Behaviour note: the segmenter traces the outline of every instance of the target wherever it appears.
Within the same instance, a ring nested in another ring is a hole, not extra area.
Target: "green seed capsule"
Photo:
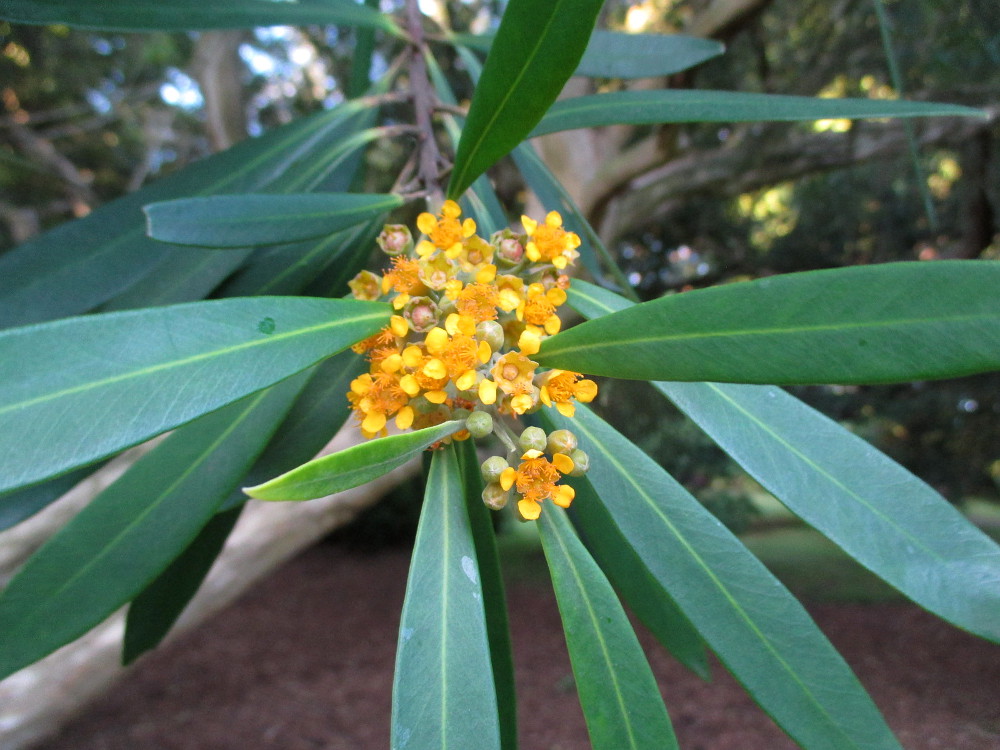
[[[491,434],[493,430],[493,421],[492,417],[489,413],[482,411],[473,411],[468,417],[466,421],[466,427],[473,438],[484,438]]]
[[[492,320],[488,320],[477,323],[476,330],[476,338],[481,341],[485,341],[494,353],[500,351],[503,347],[505,339],[505,335],[503,327],[497,322]]]
[[[545,451],[547,442],[546,433],[541,428],[535,427],[527,427],[522,433],[519,440],[520,447],[525,451],[532,450]]]
[[[574,463],[574,469],[570,472],[570,476],[583,476],[589,469],[589,456],[582,450],[577,449],[570,452],[570,457]]]
[[[495,482],[490,482],[484,489],[482,493],[482,498],[485,505],[492,510],[499,510],[505,507],[508,501],[510,493],[508,490],[504,490],[500,484]]]
[[[484,481],[488,483],[498,483],[501,475],[509,466],[508,462],[501,456],[492,456],[482,463],[481,468],[481,474]]]
[[[577,448],[578,442],[577,438],[571,431],[564,429],[558,429],[549,434],[547,441],[547,449],[550,454],[563,453],[569,454]]]

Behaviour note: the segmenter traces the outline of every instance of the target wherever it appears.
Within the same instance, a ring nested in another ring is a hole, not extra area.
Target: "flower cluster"
[[[348,396],[366,438],[385,434],[390,418],[399,429],[428,427],[453,419],[467,419],[466,428],[452,437],[459,440],[495,434],[508,448],[508,459],[521,455],[516,469],[501,457],[482,472],[488,484],[483,500],[492,508],[504,507],[512,491],[517,491],[519,512],[526,519],[537,519],[541,500],[549,499],[565,508],[573,500],[573,489],[557,483],[562,474],[583,473],[588,459],[560,429],[547,436],[539,428],[529,427],[518,436],[510,424],[546,405],[572,417],[576,402],[589,402],[596,397],[597,385],[579,373],[562,370],[539,371],[531,356],[538,352],[543,339],[558,332],[562,324],[557,309],[566,302],[570,279],[563,271],[578,258],[579,237],[563,228],[560,214],[551,211],[541,223],[522,216],[524,234],[502,229],[487,241],[476,234],[476,223],[470,218],[461,219],[461,208],[453,201],[445,201],[438,216],[422,212],[416,221],[422,237],[416,244],[407,226],[387,225],[376,241],[392,262],[382,276],[364,270],[349,284],[356,299],[390,301],[395,312],[387,329],[355,345],[355,351],[367,354],[371,370],[352,381]]]

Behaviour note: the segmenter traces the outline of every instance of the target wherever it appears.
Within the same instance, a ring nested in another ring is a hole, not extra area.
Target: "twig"
[[[423,53],[425,42],[422,19],[417,0],[407,0],[406,6],[408,26],[407,31],[412,43],[409,65],[409,77],[416,124],[420,131],[418,149],[418,175],[427,193],[430,208],[435,208],[443,202],[444,195],[440,182],[439,163],[441,159],[433,129],[432,116],[436,103],[423,60]]]

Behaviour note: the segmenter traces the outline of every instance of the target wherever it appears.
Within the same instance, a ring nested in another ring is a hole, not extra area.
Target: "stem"
[[[426,43],[418,0],[406,0],[407,18],[407,30],[412,43],[409,64],[409,75],[416,125],[420,132],[418,148],[419,155],[417,173],[426,190],[429,208],[435,208],[443,202],[444,194],[440,182],[439,163],[441,159],[433,129],[432,116],[436,103],[423,58],[423,54]]]

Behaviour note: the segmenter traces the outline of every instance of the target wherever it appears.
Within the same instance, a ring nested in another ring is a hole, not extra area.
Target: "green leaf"
[[[745,469],[796,514],[844,549],[848,554],[922,606],[954,624],[992,641],[1000,641],[1000,548],[928,485],[850,432],[778,388],[706,383],[659,383],[654,385],[672,400]]]
[[[670,75],[691,68],[723,53],[726,47],[720,42],[681,35],[635,34],[600,30],[594,32],[575,74],[583,76],[624,79]]]
[[[545,413],[555,426],[572,430],[592,459],[586,479],[598,494],[615,523],[646,566],[684,612],[708,644],[766,712],[801,746],[811,748],[874,750],[900,747],[872,702],[846,664],[792,595],[729,531],[649,457],[582,405],[572,421],[551,410]]]
[[[207,252],[202,248],[174,247],[167,258],[142,279],[100,308],[105,311],[172,304],[202,299],[215,289],[214,296],[240,296],[258,294],[295,294],[301,290],[301,279],[326,258],[331,242],[336,243],[338,238],[323,238],[269,249],[268,257],[259,263],[258,253],[249,248],[221,253]],[[268,183],[269,192],[295,192],[322,189],[337,193],[347,190],[359,166],[365,145],[378,112],[377,108],[369,107],[361,112],[341,118],[335,131],[325,132],[322,143],[332,145],[323,149],[317,144],[308,150],[312,159],[307,163],[297,163]],[[217,285],[238,269],[221,290]]]
[[[252,28],[258,26],[323,24],[350,25],[382,29],[401,37],[402,33],[389,17],[348,0],[326,0],[316,3],[275,0],[229,0],[220,4],[205,3],[198,0],[157,0],[153,2],[136,2],[132,0],[6,0],[0,11],[0,18],[17,23],[41,25],[62,24],[74,27],[123,31],[180,31],[198,29]]]
[[[57,500],[94,471],[94,466],[74,471],[38,485],[14,492],[6,493],[0,497],[0,531],[17,525]]]
[[[481,581],[487,631],[489,640],[492,671],[497,699],[502,750],[517,750],[517,705],[513,659],[505,592],[498,554],[492,513],[482,501],[483,484],[477,451],[473,439],[454,444],[459,456],[465,498]]]
[[[539,121],[555,99],[578,64],[589,39],[602,4],[601,0],[553,0],[541,3],[530,0],[511,0],[508,4],[472,100],[457,152],[447,193],[450,198],[458,198],[478,176],[517,145]]]
[[[123,643],[122,664],[127,666],[144,653],[157,647],[166,636],[197,591],[217,558],[242,511],[243,505],[214,515],[187,548],[134,599],[128,609]]]
[[[631,749],[666,750],[679,747],[655,679],[626,615],[607,580],[575,534],[562,509],[549,503],[543,510],[539,525],[540,535],[558,603],[578,693],[593,750],[620,750]]]
[[[297,176],[343,138],[345,125],[372,103],[360,99],[300,120],[193,164],[130,195],[101,206],[84,218],[68,222],[0,256],[0,328],[36,323],[88,311],[123,292],[149,274],[172,273],[179,260],[182,265],[198,262],[198,254],[187,248],[175,247],[146,238],[142,206],[150,202],[184,196],[282,189],[288,175]],[[227,260],[233,267],[222,271],[224,276],[244,260],[236,255]]]
[[[351,413],[350,403],[346,395],[353,379],[369,369],[369,363],[360,355],[348,350],[326,360],[317,366],[314,373],[263,453],[241,482],[243,486],[259,484],[299,466],[316,456],[345,422]],[[220,507],[220,512],[242,505],[248,498],[238,486]]]
[[[255,261],[249,263],[237,274],[222,285],[216,292],[216,296],[274,295],[297,294],[308,284],[333,266],[337,269],[351,270],[348,280],[353,277],[370,256],[375,237],[384,223],[386,215],[380,214],[367,223],[340,232],[318,241],[275,247]],[[333,294],[316,296],[341,296]]]
[[[833,118],[865,119],[895,117],[966,116],[984,117],[985,113],[979,110],[958,105],[894,100],[840,99],[817,98],[736,92],[670,89],[661,90],[624,91],[571,98],[556,102],[527,137],[531,138],[554,132],[619,124],[649,124],[702,122],[805,121]]]
[[[990,582],[1000,579],[1000,548],[924,482],[847,430],[778,388],[763,386],[662,382],[653,384],[704,430],[752,476],[796,513],[869,569],[927,609],[965,629],[996,642],[1000,636],[1000,599]],[[583,282],[573,281],[568,302],[586,317],[596,317],[631,306],[627,300]]]
[[[0,332],[0,492],[35,483],[112,454],[293,375],[386,326],[390,315],[388,306],[372,302],[302,298],[270,297],[208,301],[167,307],[80,317]]]
[[[269,501],[298,501],[318,498],[364,484],[403,464],[437,442],[464,428],[464,420],[455,420],[431,427],[397,435],[370,440],[339,452],[318,458],[260,485],[245,488],[244,492],[254,498]]]
[[[579,530],[590,553],[628,606],[650,631],[681,663],[706,680],[710,677],[709,665],[701,637],[657,580],[651,574],[622,535],[589,484],[581,483],[577,487],[577,496],[572,507],[571,518]]]
[[[942,261],[886,264],[782,275],[666,296],[582,324],[545,340],[534,359],[545,366],[623,378],[654,380],[738,382],[768,384],[841,383],[883,383],[958,376],[1000,369],[1000,263],[989,261]]]
[[[462,477],[453,446],[435,453],[432,461],[414,547],[401,618],[393,692],[391,748],[436,748],[440,750],[499,750],[501,746],[496,699],[491,671],[490,650],[474,543],[463,496]]]
[[[269,439],[271,432],[303,383],[301,377],[247,398],[175,432],[97,497],[30,558],[0,597],[0,680],[86,632],[140,592],[154,578],[191,542]]]
[[[726,47],[720,42],[676,34],[669,35],[655,34],[634,34],[615,31],[595,30],[573,75],[582,76],[624,79],[668,75],[686,70],[723,53]],[[450,40],[455,44],[485,52],[489,51],[494,39],[494,34],[456,34]]]
[[[220,248],[240,248],[248,246],[287,243],[332,234],[368,220],[374,216],[402,205],[402,197],[395,195],[340,193],[304,193],[284,195],[261,194],[225,195],[180,199],[146,205],[144,209],[148,220],[147,234],[157,240],[178,244]]]

